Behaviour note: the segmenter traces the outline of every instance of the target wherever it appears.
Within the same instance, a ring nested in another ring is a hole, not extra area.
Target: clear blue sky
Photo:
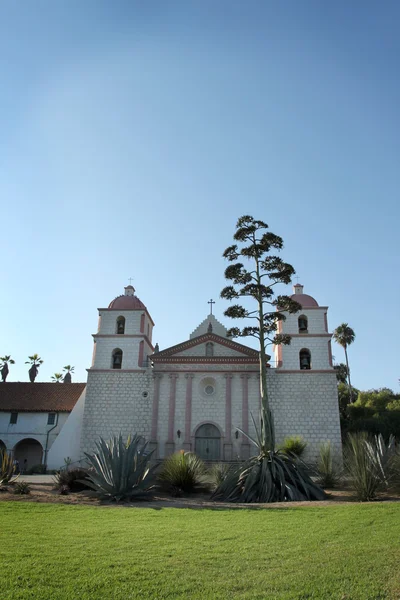
[[[183,341],[208,313],[208,298],[216,298],[215,315],[224,322],[225,301],[217,299],[224,284],[222,250],[231,243],[236,218],[245,213],[264,220],[285,240],[284,258],[293,264],[307,292],[329,308],[329,329],[348,321],[358,336],[349,351],[354,385],[363,389],[387,385],[398,391],[399,363],[399,112],[400,6],[399,2],[339,1],[209,1],[153,2],[84,0],[19,2],[4,0],[0,7],[0,173],[2,272],[0,355],[11,354],[16,361],[8,380],[27,380],[27,355],[37,352],[45,359],[37,381],[46,381],[67,362],[76,366],[75,381],[85,381],[97,324],[97,307],[105,307],[133,277],[138,296],[144,301],[156,323],[155,338],[162,348]],[[344,360],[342,349],[334,346],[336,360]]]

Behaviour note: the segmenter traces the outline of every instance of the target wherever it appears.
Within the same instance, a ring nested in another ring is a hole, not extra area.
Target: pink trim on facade
[[[325,311],[324,315],[324,319],[325,329],[327,333],[328,331],[328,327],[327,314]]]
[[[175,417],[176,395],[176,381],[179,375],[177,374],[170,374],[170,389],[169,406],[168,429],[168,442],[174,443],[174,431]]]
[[[145,316],[144,312],[141,316],[140,325],[140,332],[143,333],[144,333],[145,320]]]
[[[158,420],[159,407],[160,389],[160,383],[162,375],[154,375],[154,390],[153,405],[152,416],[151,435],[151,439],[153,442],[157,442]]]
[[[232,413],[232,380],[233,374],[225,374],[226,384],[225,410],[225,430],[226,434],[225,443],[231,443]]]
[[[139,345],[139,352],[138,361],[138,365],[140,368],[143,364],[144,354],[144,341],[142,340]]]
[[[335,371],[332,369],[319,369],[299,370],[301,369],[296,370],[292,369],[293,370],[284,370],[280,369],[275,371],[277,374],[294,373],[304,374],[323,373],[330,373],[335,374]]]
[[[330,339],[328,343],[328,347],[329,363],[332,368],[333,366],[332,349],[331,344],[331,340]]]
[[[258,359],[259,353],[258,351],[213,333],[207,333],[187,341],[168,348],[159,352],[157,357],[169,357],[178,353],[199,345],[208,341],[214,342],[231,349],[236,350],[248,356]]]
[[[245,433],[248,433],[248,428],[249,424],[248,417],[248,380],[250,376],[246,374],[241,376],[242,382],[242,428]],[[249,440],[242,435],[242,442],[247,442]]]
[[[143,369],[116,369],[108,368],[110,369],[93,368],[89,368],[85,370],[88,372],[98,372],[123,373],[141,373],[146,374],[146,371]]]
[[[239,363],[248,364],[259,364],[259,358],[241,357],[199,357],[201,356],[186,357],[182,356],[178,357],[158,357],[158,355],[151,356],[151,358],[154,363],[195,363],[208,364],[231,363],[235,364]],[[268,363],[266,367],[271,367]]]
[[[186,373],[185,376],[187,380],[186,389],[186,394],[185,417],[185,432],[184,443],[190,444],[191,438],[191,427],[192,405],[192,391],[193,375],[190,373]]]
[[[190,368],[190,373],[202,373],[206,375],[210,373],[216,373],[220,374],[224,372],[221,372],[223,371],[210,369],[204,370],[204,368],[200,369],[194,369]],[[233,374],[243,373],[258,374],[258,369],[251,370],[249,369],[243,369],[241,370],[235,369]],[[154,372],[156,372],[163,373],[168,371],[157,370],[155,367]]]
[[[297,338],[313,338],[317,337],[321,338],[326,337],[331,337],[331,334],[329,333],[319,333],[321,334],[313,333],[299,333],[295,334],[290,334],[290,337]]]

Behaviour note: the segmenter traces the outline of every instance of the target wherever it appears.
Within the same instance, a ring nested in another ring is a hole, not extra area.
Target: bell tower
[[[123,294],[114,298],[106,308],[99,308],[98,331],[93,335],[94,345],[92,364],[88,371],[88,376],[81,437],[81,454],[93,451],[100,436],[106,439],[121,433],[125,436],[136,432],[149,439],[151,418],[150,398],[152,397],[153,381],[151,369],[148,358],[154,351],[152,343],[152,334],[154,323],[145,305],[135,294],[133,285],[127,285]]]
[[[332,371],[331,335],[328,331],[327,314],[328,306],[319,306],[316,300],[303,292],[303,286],[299,283],[293,286],[293,294],[291,298],[301,304],[302,310],[295,314],[286,314],[286,320],[279,322],[278,333],[289,334],[291,338],[291,345],[280,345],[275,347],[275,364],[277,369],[296,371]]]
[[[135,295],[135,290],[132,285],[125,286],[125,293],[117,297],[109,304],[108,308],[99,308],[99,321],[97,333],[93,335],[95,345],[91,370],[97,371],[112,370],[134,370],[147,368],[147,357],[153,353],[152,334],[154,323],[144,304]]]

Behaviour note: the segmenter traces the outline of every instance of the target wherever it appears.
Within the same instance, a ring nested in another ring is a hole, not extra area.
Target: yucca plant
[[[291,456],[280,450],[270,450],[269,445],[269,426],[264,423],[268,420],[263,409],[261,409],[260,421],[261,425],[260,430],[252,417],[256,433],[256,440],[240,429],[237,429],[250,440],[259,449],[257,454],[231,470],[212,495],[212,499],[244,503],[265,503],[289,501],[301,501],[322,500],[326,499],[326,494],[308,475],[305,468],[299,459],[295,460]]]
[[[369,501],[375,499],[380,492],[390,489],[394,482],[396,483],[399,456],[396,449],[394,436],[390,436],[387,446],[381,434],[373,437],[369,436],[366,432],[356,432],[358,433],[348,434],[347,441],[344,451],[345,468],[349,477],[357,499],[361,501]]]
[[[341,482],[341,470],[339,465],[334,456],[331,443],[330,441],[323,443],[320,447],[316,466],[317,474],[317,481],[323,488],[331,489],[336,487]]]
[[[155,467],[150,467],[150,460],[153,452],[147,452],[147,443],[142,436],[136,434],[128,437],[128,441],[124,441],[121,434],[106,442],[102,437],[96,444],[97,451],[93,454],[85,453],[91,467],[85,480],[86,484],[104,498],[111,498],[117,501],[134,497],[147,495],[152,487],[152,475]]]
[[[16,467],[14,463],[14,460],[11,455],[4,450],[0,450],[0,486],[6,485],[9,483],[13,483],[20,476],[15,474],[16,470]]]
[[[287,454],[296,457],[301,457],[304,453],[307,446],[307,442],[300,436],[292,436],[285,438],[283,443],[280,447],[280,449]]]
[[[204,463],[196,454],[190,452],[180,451],[168,456],[163,462],[158,477],[159,481],[175,493],[181,491],[187,493],[195,491],[195,489],[206,485],[208,480]]]

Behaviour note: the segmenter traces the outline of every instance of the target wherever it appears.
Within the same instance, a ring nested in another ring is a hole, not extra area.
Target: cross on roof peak
[[[215,300],[214,302],[211,298],[208,302],[209,305],[210,303],[210,315],[214,314],[213,313],[212,311],[213,309],[213,304],[215,304]]]

